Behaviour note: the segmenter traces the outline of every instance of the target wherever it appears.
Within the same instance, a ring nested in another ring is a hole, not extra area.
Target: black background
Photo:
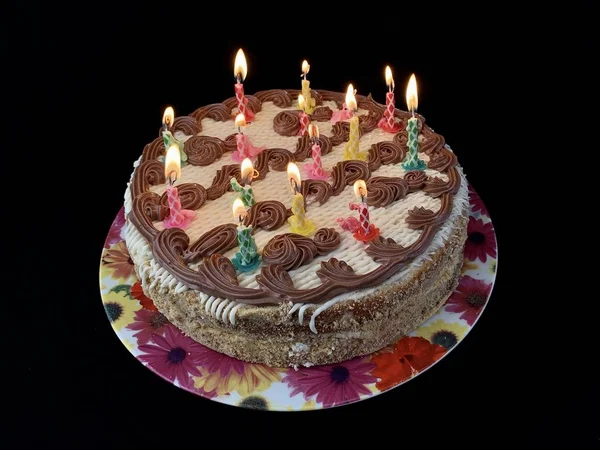
[[[7,277],[19,287],[10,304],[20,311],[10,319],[12,339],[5,341],[6,363],[17,387],[9,396],[16,400],[10,409],[21,448],[75,444],[82,448],[131,442],[138,448],[150,442],[174,445],[183,439],[196,446],[207,445],[207,436],[242,445],[276,442],[307,445],[322,432],[340,446],[343,438],[379,445],[390,439],[394,446],[436,440],[445,443],[503,442],[570,445],[576,447],[598,444],[596,392],[585,385],[586,370],[576,383],[572,374],[586,362],[575,357],[577,344],[548,316],[544,302],[553,286],[534,277],[542,239],[524,213],[530,205],[514,183],[523,127],[514,127],[524,89],[535,86],[520,59],[525,44],[511,45],[512,25],[494,28],[485,23],[453,30],[418,18],[426,33],[408,32],[403,12],[373,11],[373,19],[355,13],[353,31],[347,31],[342,14],[326,19],[317,15],[278,14],[281,21],[268,36],[260,37],[258,18],[247,18],[246,26],[231,24],[235,3],[228,12],[203,16],[184,7],[175,20],[170,4],[158,9],[110,7],[76,11],[22,1],[11,10],[13,30],[4,39],[7,108],[15,112],[17,126],[26,126],[26,131],[5,140],[8,160],[16,174],[25,163],[40,171],[38,177],[16,185],[42,199],[17,228],[27,236],[38,234],[25,253],[18,238],[6,240],[7,250],[15,245],[24,260],[10,268]],[[186,393],[157,377],[133,358],[116,337],[104,313],[98,289],[98,264],[106,233],[121,204],[133,163],[146,143],[155,138],[165,106],[172,105],[178,116],[233,95],[232,63],[238,47],[245,49],[249,67],[245,87],[247,94],[263,89],[300,87],[300,61],[309,59],[311,87],[342,91],[351,81],[360,94],[370,93],[383,103],[386,88],[382,72],[387,63],[394,69],[398,105],[404,109],[403,92],[410,73],[416,73],[419,85],[419,111],[455,150],[470,182],[486,203],[496,228],[499,248],[498,276],[490,303],[475,327],[453,353],[411,382],[368,401],[324,411],[290,414],[250,411],[222,405]]]

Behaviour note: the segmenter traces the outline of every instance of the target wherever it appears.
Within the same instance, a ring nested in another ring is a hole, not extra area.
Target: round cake
[[[312,138],[301,129],[306,118],[297,106],[298,90],[271,90],[245,96],[253,117],[243,129],[236,126],[237,97],[196,109],[190,116],[177,116],[168,129],[181,147],[181,175],[175,183],[182,209],[196,212],[186,226],[165,226],[174,209],[165,170],[165,140],[162,134],[144,147],[125,192],[126,243],[145,293],[171,322],[197,342],[238,359],[276,367],[316,365],[339,362],[377,351],[401,338],[435,313],[455,289],[461,272],[467,224],[468,193],[466,180],[455,155],[442,137],[425,124],[424,118],[417,114],[418,158],[427,164],[425,170],[406,170],[411,113],[393,109],[393,130],[380,126],[386,107],[369,97],[357,95],[358,135],[346,115],[345,93],[312,90],[314,105],[307,119],[319,129],[319,137]],[[252,179],[243,176],[239,156],[241,133],[245,136],[255,171]],[[250,186],[253,199],[236,219],[232,213],[233,201],[247,193]],[[295,162],[302,177],[294,192],[290,191],[289,162]],[[325,176],[310,176],[315,164],[314,143],[320,146],[320,166]],[[304,218],[311,226],[298,233],[298,197],[303,203]],[[245,245],[252,239],[252,263],[238,264]],[[348,160],[348,143],[357,137],[360,157]],[[357,199],[356,184],[362,179],[365,189]]]

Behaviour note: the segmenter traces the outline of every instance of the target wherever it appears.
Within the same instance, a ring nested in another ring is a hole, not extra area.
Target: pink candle
[[[384,112],[384,116],[386,119],[388,127],[393,128],[394,124],[395,115],[394,117],[395,107],[395,101],[394,94],[390,86],[390,91],[386,95],[386,107]]]
[[[319,132],[317,125],[310,124],[308,127],[308,133],[313,141],[313,144],[311,148],[311,154],[313,161],[312,163],[305,163],[304,168],[307,178],[312,179],[329,179],[330,174],[322,168],[322,159],[321,148],[318,140]]]
[[[239,112],[244,115],[245,120],[248,122],[252,121],[254,117],[254,113],[247,107],[248,101],[244,94],[244,88],[242,83],[246,76],[247,72],[247,66],[245,56],[242,49],[239,49],[234,62],[234,75],[237,81],[235,85],[235,95]]]
[[[386,96],[386,105],[383,116],[377,125],[386,132],[395,133],[400,130],[400,125],[395,122],[395,105],[394,86],[394,82],[391,70],[389,66],[386,66],[385,73],[386,83],[388,86],[389,90]]]
[[[306,135],[308,131],[309,121],[309,117],[306,113],[302,112],[299,113],[300,124],[300,128],[298,134],[300,136]]]
[[[368,208],[364,201],[361,203],[354,203],[350,204],[350,210],[355,210],[359,211],[359,220],[360,228],[359,233],[365,236],[369,234],[370,224],[370,220]]]
[[[195,216],[195,211],[182,209],[181,203],[177,188],[173,185],[181,176],[180,152],[179,147],[175,145],[171,145],[167,150],[165,161],[165,176],[168,182],[167,191],[167,200],[169,208],[169,216],[164,219],[163,224],[165,228],[178,228],[185,229],[190,223]]]

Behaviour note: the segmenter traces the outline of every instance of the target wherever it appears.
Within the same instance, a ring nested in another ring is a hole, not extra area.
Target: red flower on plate
[[[122,206],[112,224],[109,230],[107,237],[105,241],[104,247],[108,249],[112,245],[122,240],[121,233],[122,229],[125,224],[125,220],[124,207]]]
[[[426,368],[439,359],[446,353],[446,348],[436,344],[431,344],[428,340],[421,337],[405,337],[395,343],[392,351],[382,350],[371,358],[371,361],[376,364],[376,368],[371,373],[381,379],[375,385],[382,391],[389,389],[410,378]]]
[[[469,184],[469,199],[471,207],[471,212],[479,212],[483,215],[489,216],[487,209],[483,202],[479,196],[473,188]]]
[[[153,311],[157,311],[156,307],[151,299],[145,295],[142,287],[141,282],[138,281],[132,285],[130,292],[132,297],[138,300],[143,308]]]
[[[365,385],[376,382],[376,378],[369,372],[376,367],[366,359],[362,358],[352,360],[341,363],[310,367],[297,370],[290,369],[282,381],[292,388],[291,397],[303,392],[305,400],[316,394],[316,402],[322,402],[325,407],[340,405],[359,400],[361,394],[366,395],[371,392]]]
[[[167,326],[171,326],[170,323],[164,315],[157,311],[152,311],[145,309],[141,309],[135,312],[135,322],[134,322],[126,326],[127,329],[138,331],[132,335],[137,338],[138,345],[147,344],[152,338],[152,334],[163,335]]]
[[[484,223],[481,219],[477,219],[470,217],[467,229],[468,236],[466,241],[464,253],[466,258],[471,261],[479,258],[482,262],[486,262],[488,255],[494,258],[497,256],[496,245],[496,239],[493,227],[491,222]]]
[[[487,301],[491,291],[492,285],[465,275],[460,280],[459,285],[447,301],[445,308],[449,312],[462,313],[460,318],[466,320],[469,325],[473,325]]]
[[[164,337],[155,333],[151,335],[151,340],[154,344],[145,344],[138,347],[144,354],[137,356],[140,360],[146,363],[158,374],[172,382],[177,380],[181,386],[185,387],[190,390],[195,390],[192,375],[196,376],[200,376],[201,374],[197,367],[197,363],[198,355],[203,351],[203,346],[183,334],[173,326],[167,326]]]

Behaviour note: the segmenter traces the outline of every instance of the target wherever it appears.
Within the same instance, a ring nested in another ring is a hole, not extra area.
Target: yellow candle
[[[353,85],[350,84],[347,91],[346,98],[346,106],[353,114],[350,120],[349,140],[345,147],[343,156],[344,160],[368,160],[368,152],[360,152],[359,147],[359,119],[354,113],[357,107],[357,103],[355,98]]]
[[[306,236],[313,234],[317,227],[313,222],[306,218],[304,206],[304,201],[303,196],[300,191],[301,181],[299,169],[295,163],[291,162],[287,166],[287,171],[290,182],[290,189],[294,195],[291,208],[293,215],[287,219],[290,226],[290,232]]]
[[[302,64],[302,90],[302,94],[305,100],[305,104],[302,109],[299,105],[297,109],[301,109],[308,114],[312,114],[314,110],[315,106],[315,99],[311,97],[310,81],[305,78],[311,67],[305,59]]]

